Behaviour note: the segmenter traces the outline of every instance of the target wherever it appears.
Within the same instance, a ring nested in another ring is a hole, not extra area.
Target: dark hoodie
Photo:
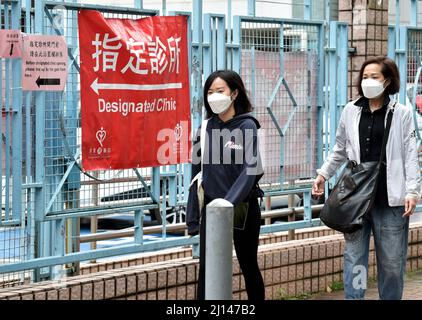
[[[203,176],[203,185],[205,194],[206,202],[211,201],[217,198],[223,198],[235,205],[247,200],[254,190],[257,183],[263,174],[261,159],[258,152],[257,135],[257,131],[260,127],[259,123],[250,113],[237,116],[226,122],[221,121],[219,117],[215,115],[209,119],[207,126],[207,135],[205,145]],[[196,183],[189,194],[186,222],[189,234],[197,234],[199,227],[199,213],[196,209],[198,205],[196,193]],[[201,162],[194,159],[200,159],[201,152],[200,147],[200,129],[198,129],[194,143],[193,150],[192,179],[201,169]]]

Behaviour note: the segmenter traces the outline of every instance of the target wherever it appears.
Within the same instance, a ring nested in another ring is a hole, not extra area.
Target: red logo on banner
[[[136,20],[105,18],[97,11],[81,10],[78,17],[81,66],[80,71],[81,85],[82,158],[83,170],[120,169],[165,165],[188,162],[190,149],[190,109],[187,40],[187,18],[183,16],[151,17]]]

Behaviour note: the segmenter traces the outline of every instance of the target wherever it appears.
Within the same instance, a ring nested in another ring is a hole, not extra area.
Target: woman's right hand
[[[318,175],[314,180],[312,190],[311,192],[313,196],[317,196],[318,197],[322,196],[324,193],[325,183],[325,179],[322,175]]]

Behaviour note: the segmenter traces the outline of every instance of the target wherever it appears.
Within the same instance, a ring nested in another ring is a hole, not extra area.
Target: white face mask
[[[232,102],[231,97],[224,94],[218,93],[213,93],[207,97],[208,102],[213,112],[213,113],[218,114],[225,113],[223,112],[227,111],[230,106]]]
[[[372,79],[363,79],[361,83],[363,94],[366,98],[371,99],[376,98],[382,95],[385,89],[384,86],[385,80],[382,82]]]

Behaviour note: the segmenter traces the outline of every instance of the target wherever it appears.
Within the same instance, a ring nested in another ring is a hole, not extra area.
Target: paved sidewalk
[[[405,281],[405,285],[404,289],[403,300],[422,300],[422,270],[419,270],[406,274]],[[339,290],[329,293],[317,294],[309,298],[309,300],[344,300],[344,290]],[[378,294],[377,283],[371,282],[368,286],[365,297],[366,300],[378,300],[379,298]]]

